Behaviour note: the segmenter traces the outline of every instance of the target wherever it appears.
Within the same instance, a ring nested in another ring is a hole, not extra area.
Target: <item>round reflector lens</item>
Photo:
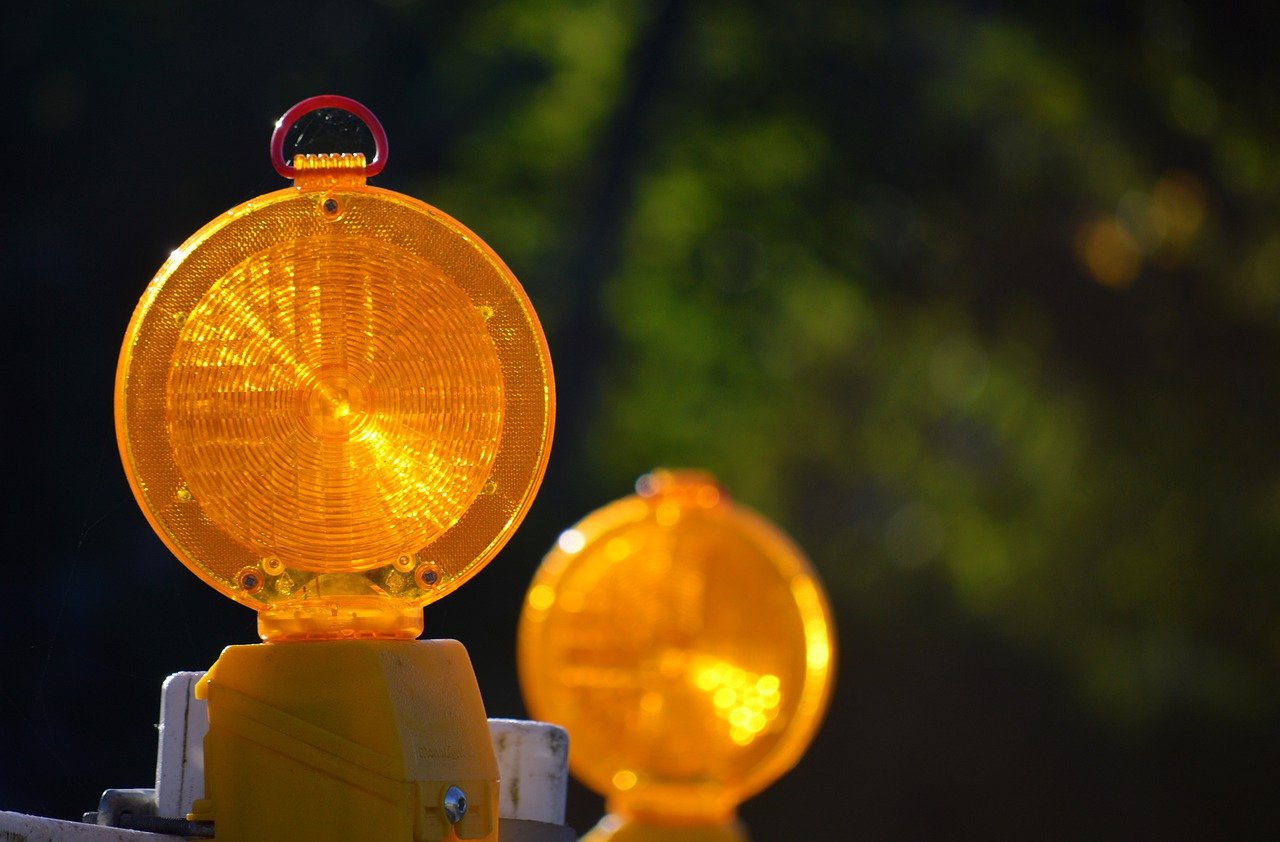
[[[262,611],[264,637],[415,636],[421,629],[421,606],[446,595],[480,570],[503,545],[532,502],[549,454],[554,408],[551,365],[541,326],[521,287],[502,261],[474,234],[438,210],[401,194],[366,186],[362,176],[314,174],[302,163],[299,187],[257,197],[209,223],[173,254],[146,290],[126,334],[117,377],[117,432],[128,476],[146,515],[179,559],[213,587]]]
[[[678,823],[724,821],[741,801],[783,774],[803,754],[823,716],[832,683],[834,631],[824,592],[801,552],[779,531],[754,512],[730,502],[710,476],[692,472],[656,472],[641,479],[638,494],[604,506],[562,534],[533,579],[520,620],[518,646],[519,680],[534,717],[563,725],[571,732],[570,765],[576,776],[608,798],[612,813]]]

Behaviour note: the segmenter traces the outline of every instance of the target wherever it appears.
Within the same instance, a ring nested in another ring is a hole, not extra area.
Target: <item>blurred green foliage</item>
[[[795,529],[846,610],[873,611],[919,576],[945,579],[959,605],[1075,675],[1081,693],[1106,716],[1139,723],[1184,705],[1260,720],[1277,712],[1280,474],[1269,434],[1276,418],[1274,359],[1280,267],[1273,182],[1280,155],[1273,115],[1249,107],[1257,88],[1198,50],[1196,16],[1176,2],[1110,9],[1126,28],[1071,13],[972,10],[946,3],[703,3],[648,9],[610,2],[497,4],[476,15],[457,48],[479,65],[520,55],[535,69],[519,96],[479,127],[453,162],[457,177],[427,191],[484,223],[547,307],[552,331],[576,329],[573,296],[595,303],[611,338],[602,357],[581,374],[601,383],[583,465],[608,489],[656,463],[710,467],[736,495]],[[583,209],[603,164],[627,167],[615,253],[598,276],[571,276]],[[642,137],[633,155],[620,163],[601,148],[620,119]],[[656,79],[636,65],[659,62]]]
[[[342,92],[370,105],[391,133],[391,164],[377,183],[423,198],[474,228],[519,275],[547,327],[560,393],[557,439],[540,499],[500,563],[428,615],[428,633],[467,640],[492,712],[519,710],[510,650],[520,594],[553,536],[657,465],[709,468],[736,498],[778,521],[810,555],[833,595],[843,655],[834,708],[804,765],[761,796],[748,821],[766,838],[846,838],[831,822],[874,838],[1002,837],[1125,838],[1206,838],[1230,816],[1246,826],[1272,776],[1251,774],[1241,759],[1280,760],[1280,458],[1273,438],[1280,416],[1280,113],[1270,106],[1280,85],[1280,14],[1265,4],[1190,5],[1174,0],[1037,4],[802,0],[575,0],[194,2],[54,0],[7,7],[2,31],[11,96],[11,224],[0,226],[10,295],[3,312],[8,394],[21,402],[4,467],[23,495],[7,512],[10,557],[41,562],[0,566],[0,588],[27,595],[0,615],[0,742],[34,765],[0,764],[0,801],[71,816],[151,762],[142,741],[160,677],[252,635],[251,621],[178,567],[149,532],[122,479],[110,434],[111,371],[130,309],[169,248],[224,208],[276,187],[265,156],[271,118],[308,95]],[[73,708],[88,674],[114,687],[100,705]],[[61,759],[100,741],[111,763],[83,770]],[[837,779],[848,797],[793,812]],[[102,652],[128,651],[136,663],[122,667]]]

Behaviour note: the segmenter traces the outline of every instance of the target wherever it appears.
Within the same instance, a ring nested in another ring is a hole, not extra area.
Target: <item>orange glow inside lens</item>
[[[731,502],[708,475],[692,472],[654,472],[638,483],[640,493],[605,506],[562,534],[533,579],[520,622],[518,651],[521,685],[533,716],[563,725],[571,732],[570,765],[576,776],[608,798],[611,812],[663,821],[723,821],[740,802],[788,770],[805,750],[823,716],[832,681],[834,629],[824,593],[803,555],[781,532],[751,511]]]
[[[207,515],[238,543],[295,568],[335,572],[367,570],[424,547],[458,522],[481,492],[497,453],[503,417],[502,371],[484,320],[465,292],[424,261],[378,242],[326,237],[318,242],[291,242],[260,252],[227,274],[201,300],[180,331],[167,382],[166,414],[175,461]]]
[[[172,255],[145,292],[124,340],[117,380],[117,430],[126,471],[146,515],[175,554],[207,583],[260,611],[260,630],[267,639],[356,636],[414,637],[421,631],[421,607],[452,591],[488,563],[523,517],[545,470],[554,418],[554,391],[544,335],[526,296],[511,272],[475,235],[441,212],[407,196],[367,186],[350,161],[301,156],[296,187],[256,198],[206,225]]]

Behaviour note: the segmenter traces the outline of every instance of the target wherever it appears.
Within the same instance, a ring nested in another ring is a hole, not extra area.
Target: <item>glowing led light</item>
[[[654,472],[637,482],[638,495],[605,506],[563,533],[534,578],[520,623],[518,649],[521,684],[533,716],[566,725],[571,734],[570,767],[579,778],[608,797],[610,812],[686,823],[719,822],[732,814],[737,804],[785,772],[803,752],[821,720],[833,680],[832,620],[822,590],[802,554],[775,528],[750,511],[732,503],[709,476],[693,472]]]
[[[524,516],[545,470],[554,418],[554,391],[545,339],[528,299],[508,268],[475,234],[438,210],[408,196],[366,185],[363,155],[301,155],[289,167],[295,186],[256,198],[217,217],[175,250],[148,287],[128,327],[117,373],[116,410],[118,442],[133,490],[156,531],[183,563],[214,588],[260,611],[260,632],[268,639],[323,637],[416,637],[422,628],[421,607],[461,586],[495,555]]]

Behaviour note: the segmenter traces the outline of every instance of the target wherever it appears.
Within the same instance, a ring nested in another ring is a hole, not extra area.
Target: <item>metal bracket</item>
[[[129,789],[108,789],[102,794],[97,811],[85,813],[83,821],[94,825],[193,838],[212,838],[214,834],[213,822],[190,821],[185,818],[157,816],[157,790],[150,788]]]

